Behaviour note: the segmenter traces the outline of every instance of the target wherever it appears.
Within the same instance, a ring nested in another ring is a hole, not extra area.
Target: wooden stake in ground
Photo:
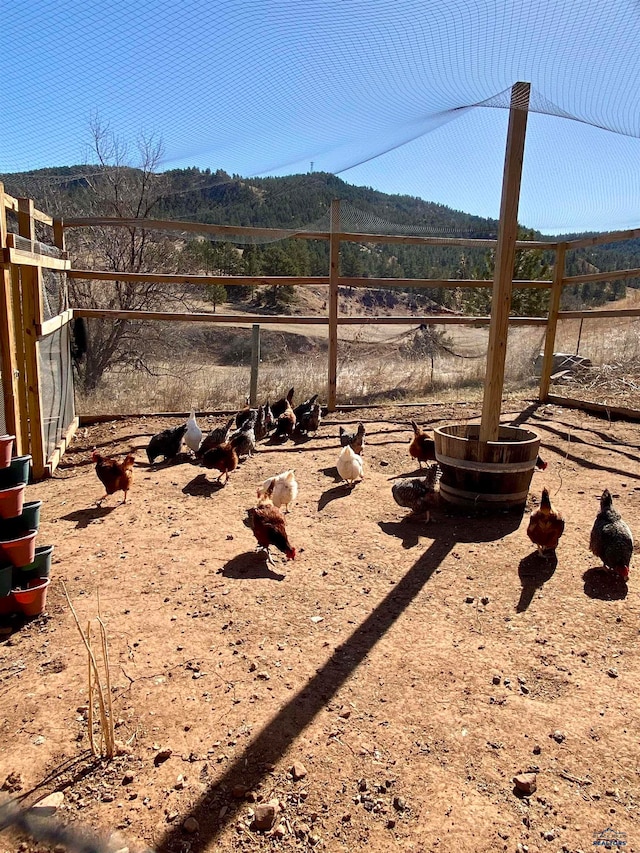
[[[479,438],[481,442],[498,440],[500,414],[504,377],[513,277],[513,272],[518,224],[517,219],[529,100],[530,84],[519,82],[512,87],[511,101],[503,181],[499,229],[495,260],[494,282],[492,293],[491,315],[483,405]]]

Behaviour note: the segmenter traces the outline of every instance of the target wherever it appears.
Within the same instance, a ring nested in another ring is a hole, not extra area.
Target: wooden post
[[[539,400],[543,402],[548,399],[553,362],[558,316],[562,292],[562,282],[565,266],[566,243],[560,243],[557,248],[553,279],[545,338],[545,345],[541,373],[539,393]]]
[[[42,271],[40,267],[23,265],[20,269],[20,280],[22,300],[22,326],[24,350],[24,364],[26,392],[26,409],[29,421],[29,451],[32,457],[32,472],[34,480],[44,477],[46,460],[45,453],[37,341],[39,327],[43,319],[42,292]],[[18,198],[18,226],[20,236],[29,239],[33,245],[35,237],[34,220],[34,203],[32,199]]]
[[[64,224],[62,218],[53,218],[53,233],[54,245],[59,249],[61,253],[65,253],[66,249],[65,245]],[[68,279],[66,275],[60,277],[60,286],[59,297],[60,313],[69,308],[68,287]]]
[[[2,388],[4,416],[6,431],[16,436],[14,448],[16,455],[22,455],[22,438],[20,429],[19,380],[20,372],[15,332],[15,324],[11,280],[11,268],[3,266],[0,270],[0,364],[2,376]],[[6,211],[4,193],[4,185],[0,181],[0,258],[3,249],[6,245],[7,229]]]
[[[340,199],[333,199],[331,203],[331,215],[329,249],[330,268],[329,273],[329,301],[328,310],[329,332],[328,357],[328,408],[329,412],[335,411],[337,399],[337,353],[338,331],[337,325],[338,315],[338,287],[340,272],[340,240],[338,234],[340,230]]]
[[[503,388],[513,277],[513,272],[518,225],[517,219],[529,100],[530,83],[517,82],[512,88],[503,180],[498,239],[496,248],[495,265],[483,406],[479,439],[482,443],[498,439],[501,404]]]
[[[250,387],[249,402],[251,407],[255,407],[257,400],[258,377],[260,356],[260,324],[252,324],[252,341],[251,364]]]

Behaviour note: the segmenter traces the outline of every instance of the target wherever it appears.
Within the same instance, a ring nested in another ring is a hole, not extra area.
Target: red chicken
[[[285,525],[285,518],[281,510],[273,505],[271,498],[274,486],[273,480],[265,496],[261,499],[256,507],[247,510],[247,522],[257,540],[259,548],[264,549],[269,563],[274,564],[269,548],[273,546],[283,552],[288,560],[294,559],[296,555],[296,549],[290,544]]]
[[[217,481],[219,482],[223,474],[225,475],[224,485],[228,482],[229,476],[229,472],[235,470],[238,464],[238,456],[235,449],[228,441],[222,444],[206,451],[201,459],[201,464],[205,467],[211,469],[216,469],[220,471]]]
[[[414,434],[409,446],[409,452],[411,457],[416,459],[421,467],[423,462],[436,461],[435,448],[435,441],[427,435],[426,431],[417,425],[416,421],[411,421]]]
[[[92,461],[96,463],[95,471],[105,490],[105,494],[96,502],[99,506],[106,497],[119,491],[124,491],[124,496],[122,503],[126,503],[128,493],[133,481],[133,468],[136,460],[132,454],[128,454],[122,462],[112,458],[104,457],[94,449],[92,453]]]
[[[551,504],[548,489],[543,488],[540,507],[535,511],[531,515],[527,529],[527,534],[530,539],[537,547],[540,554],[545,555],[553,555],[566,525],[562,516]]]

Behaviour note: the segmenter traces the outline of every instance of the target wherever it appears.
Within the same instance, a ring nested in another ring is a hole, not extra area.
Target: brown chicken
[[[435,448],[435,443],[434,439],[428,436],[426,431],[417,425],[416,421],[411,421],[414,434],[409,446],[409,452],[410,456],[418,461],[420,469],[423,462],[427,463],[431,461],[436,461]]]
[[[112,458],[103,457],[100,453],[94,450],[92,454],[92,460],[96,465],[95,470],[98,477],[105,489],[105,494],[96,502],[99,506],[106,497],[120,491],[124,491],[124,497],[122,503],[126,503],[128,493],[133,481],[133,468],[136,460],[132,454],[128,454],[122,462]]]
[[[205,452],[201,459],[201,464],[205,467],[211,469],[216,469],[220,471],[217,481],[219,482],[223,474],[225,475],[224,485],[228,482],[229,476],[229,472],[234,471],[238,464],[238,456],[236,450],[229,442],[226,442]]]
[[[289,390],[285,398],[282,398],[273,403],[270,408],[273,416],[276,420],[284,413],[288,406],[292,406],[294,393],[294,389],[292,386]]]
[[[296,549],[290,544],[285,525],[285,518],[281,510],[273,505],[271,498],[275,484],[273,480],[264,497],[260,499],[256,507],[247,510],[247,524],[251,529],[258,543],[259,548],[264,549],[269,563],[274,564],[269,548],[273,546],[283,552],[288,560],[294,559],[296,555]]]
[[[293,409],[288,401],[287,401],[285,409],[277,418],[275,430],[275,436],[279,438],[292,437],[296,424],[296,416]]]
[[[530,539],[537,547],[540,554],[551,556],[555,551],[565,527],[565,522],[561,514],[554,509],[550,501],[548,489],[544,487],[539,509],[535,510],[531,515],[527,529],[527,534]]]

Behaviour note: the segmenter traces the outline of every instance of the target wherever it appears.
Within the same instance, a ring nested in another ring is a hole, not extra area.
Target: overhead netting
[[[615,229],[639,224],[640,57],[636,46],[640,9],[632,0],[434,0],[330,0],[292,4],[286,0],[187,0],[179,5],[151,0],[91,0],[82,4],[40,4],[17,0],[3,9],[0,36],[0,64],[7,80],[29,55],[30,98],[17,86],[5,92],[0,137],[0,173],[91,162],[89,126],[96,115],[131,145],[132,159],[139,134],[163,139],[163,169],[193,166],[248,176],[332,171],[352,183],[419,197],[484,217],[497,218],[510,90],[516,80],[529,82],[532,89],[520,219],[526,226],[548,232]]]

